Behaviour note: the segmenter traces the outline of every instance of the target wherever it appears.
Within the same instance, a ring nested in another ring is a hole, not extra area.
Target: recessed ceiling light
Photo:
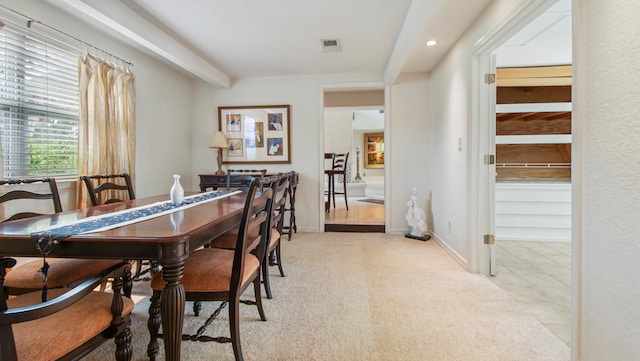
[[[434,46],[438,43],[437,42],[436,40],[430,40],[426,42],[426,45],[430,47],[433,46]]]

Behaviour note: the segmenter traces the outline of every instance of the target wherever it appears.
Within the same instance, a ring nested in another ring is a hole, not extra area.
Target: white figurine
[[[416,237],[425,237],[427,230],[426,217],[424,212],[417,204],[417,188],[412,186],[412,194],[407,204],[409,208],[406,215],[406,219],[408,223],[410,230],[409,235]]]

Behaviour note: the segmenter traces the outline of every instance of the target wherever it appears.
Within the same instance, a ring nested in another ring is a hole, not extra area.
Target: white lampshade
[[[229,148],[227,141],[227,139],[224,133],[218,131],[216,132],[215,132],[211,141],[209,145],[209,148]]]

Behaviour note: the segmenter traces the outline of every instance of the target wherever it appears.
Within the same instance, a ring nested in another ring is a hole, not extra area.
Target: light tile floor
[[[496,276],[490,278],[523,306],[546,327],[570,347],[571,341],[571,307],[570,303],[571,267],[571,244],[565,242],[496,241],[497,267]]]

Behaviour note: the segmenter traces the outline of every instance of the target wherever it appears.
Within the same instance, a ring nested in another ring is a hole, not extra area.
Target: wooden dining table
[[[162,268],[162,276],[166,284],[161,296],[161,314],[166,360],[180,360],[182,331],[185,306],[185,296],[183,287],[180,281],[184,268],[184,264],[190,253],[214,238],[226,232],[239,224],[246,196],[245,191],[231,196],[197,204],[191,207],[149,219],[104,231],[76,235],[66,238],[52,249],[48,257],[102,259],[145,260],[157,260]],[[101,215],[168,200],[169,195],[162,195],[48,215],[0,224],[0,257],[38,257],[42,256],[32,242],[31,233],[50,226],[67,224],[88,217]]]

